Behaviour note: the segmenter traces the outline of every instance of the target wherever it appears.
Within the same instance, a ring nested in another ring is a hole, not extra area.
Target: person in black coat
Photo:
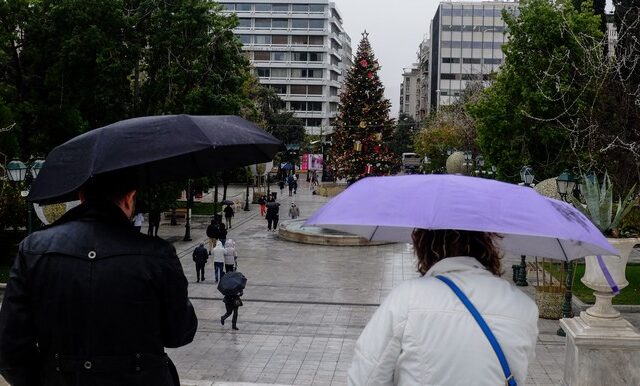
[[[279,219],[279,206],[281,205],[273,200],[267,203],[267,212],[265,217],[268,223],[268,230],[271,231],[273,226],[273,231],[276,231]]]
[[[217,241],[220,237],[220,231],[217,218],[214,215],[214,217],[211,221],[210,225],[207,227],[206,234],[209,239],[209,254],[210,256],[212,250],[215,246],[217,242]]]
[[[203,281],[205,280],[204,276],[205,268],[206,263],[208,259],[208,252],[204,245],[204,243],[200,243],[199,246],[194,249],[192,256],[196,266],[197,282]]]
[[[222,298],[225,305],[226,312],[221,318],[221,323],[223,326],[225,321],[233,312],[232,323],[232,330],[239,330],[237,326],[238,312],[239,307],[243,305],[240,297],[243,295],[243,292],[239,292],[238,294],[230,295],[226,295]]]
[[[0,372],[12,386],[118,385],[139,386],[176,386],[180,384],[175,367],[164,351],[165,347],[176,348],[192,342],[197,328],[197,318],[188,297],[187,282],[174,247],[167,242],[134,231],[129,222],[134,210],[136,190],[117,186],[118,179],[86,183],[79,195],[82,203],[49,227],[31,234],[22,241],[8,281],[0,314]]]

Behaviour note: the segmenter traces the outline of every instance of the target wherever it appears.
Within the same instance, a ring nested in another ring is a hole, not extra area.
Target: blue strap
[[[458,297],[472,315],[484,333],[495,352],[497,356],[505,376],[505,384],[509,386],[518,386],[512,374],[505,356],[495,336],[478,311],[468,298],[459,288],[459,287],[448,278],[444,276],[439,275],[435,277],[448,285]]]

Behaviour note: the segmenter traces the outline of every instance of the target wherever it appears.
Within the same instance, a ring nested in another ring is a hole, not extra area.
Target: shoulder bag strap
[[[512,374],[505,356],[495,336],[478,311],[468,298],[459,288],[455,283],[445,276],[438,275],[436,278],[447,284],[458,297],[472,315],[484,333],[495,352],[497,356],[505,376],[505,386],[518,386]]]

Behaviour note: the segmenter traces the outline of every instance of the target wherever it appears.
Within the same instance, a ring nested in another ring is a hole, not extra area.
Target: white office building
[[[399,113],[411,116],[414,120],[418,120],[419,110],[420,112],[421,94],[420,96],[421,72],[417,64],[414,64],[411,68],[405,68],[402,77],[402,82],[400,88],[400,106]]]
[[[351,41],[343,28],[341,15],[334,3],[327,0],[255,0],[247,2],[220,0],[226,12],[235,12],[239,18],[239,27],[234,31],[243,43],[243,48],[253,65],[261,83],[272,87],[285,102],[288,110],[294,111],[296,116],[303,119],[308,134],[328,134],[332,132],[331,119],[337,114],[340,90],[343,85],[343,80],[352,62],[351,55]]]
[[[478,80],[485,81],[489,79],[489,74],[498,70],[504,59],[501,48],[508,38],[505,32],[506,25],[502,17],[502,12],[504,8],[511,12],[517,12],[518,2],[485,1],[481,2],[468,2],[441,2],[431,22],[430,36],[431,40],[430,56],[429,93],[428,97],[431,108],[453,103],[465,88],[468,81]]]

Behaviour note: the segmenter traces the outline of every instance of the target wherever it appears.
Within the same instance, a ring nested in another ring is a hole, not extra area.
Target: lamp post
[[[190,241],[192,240],[190,234],[190,223],[191,211],[193,200],[193,196],[191,190],[191,182],[189,178],[187,181],[187,188],[186,192],[187,196],[187,210],[186,215],[185,234],[183,240],[184,241]]]
[[[475,161],[479,171],[483,176],[485,173],[484,167],[485,165],[484,157],[481,155],[479,155],[477,156]]]
[[[572,307],[572,294],[573,268],[571,263],[565,261],[563,267],[566,276],[565,285],[565,290],[564,299],[562,307],[562,312],[563,318],[570,318],[573,316]],[[576,180],[572,173],[568,170],[564,170],[556,179],[557,192],[564,201],[567,201],[567,194],[572,192],[576,185]],[[557,335],[562,336],[567,336],[561,326],[557,331]]]
[[[518,286],[528,286],[527,278],[526,263],[525,258],[526,260],[526,255],[521,255],[521,260],[519,268],[518,273],[516,284]],[[520,171],[520,175],[523,185],[530,188],[534,180],[534,174],[533,169],[528,166],[523,166]]]
[[[41,159],[35,159],[27,165],[23,162],[18,160],[14,160],[8,163],[6,167],[7,177],[10,181],[17,183],[27,182],[27,190],[21,191],[21,197],[28,197],[31,182],[37,177],[45,161]],[[27,203],[28,218],[27,219],[27,231],[29,235],[32,231],[32,204]],[[28,171],[30,171],[31,177],[29,177]]]
[[[246,191],[245,200],[244,211],[248,211],[250,210],[249,203],[249,190],[251,178],[248,171],[246,172],[247,176]]]

